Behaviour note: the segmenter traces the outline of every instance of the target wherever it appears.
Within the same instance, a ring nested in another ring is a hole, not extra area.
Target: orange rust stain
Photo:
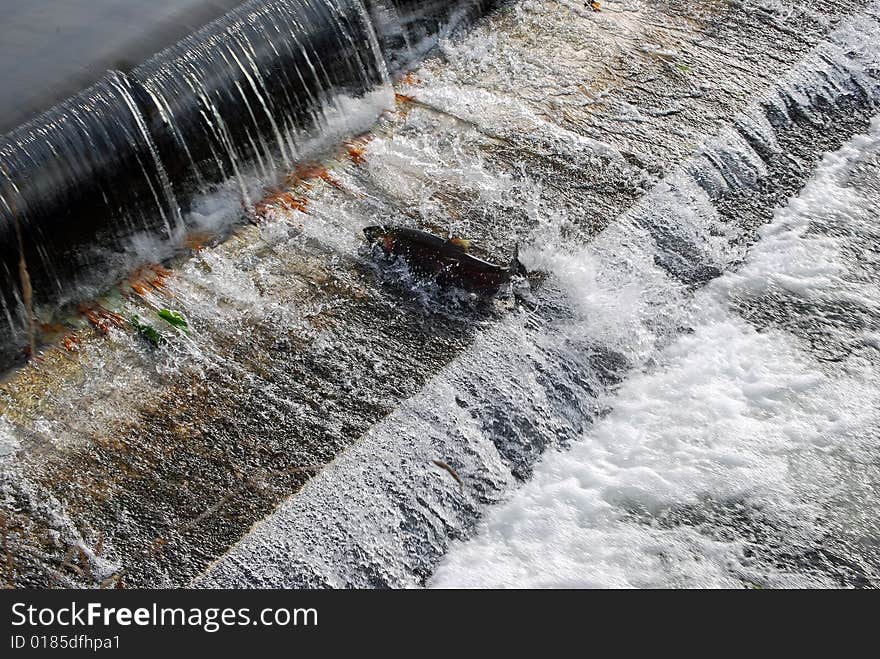
[[[325,171],[320,177],[323,181],[332,187],[338,189],[342,189],[342,184],[338,180],[334,178],[325,170]]]
[[[413,72],[409,72],[400,78],[400,83],[408,85],[414,85],[419,83],[422,81]]]
[[[347,145],[347,152],[350,158],[355,165],[359,166],[365,163],[364,152],[365,154],[365,148],[363,147],[352,145]]]
[[[149,289],[160,290],[165,288],[167,280],[171,275],[171,271],[158,264],[147,264],[134,271],[128,278],[127,283],[130,289],[140,296],[144,296]]]
[[[399,107],[398,110],[403,117],[407,116],[412,108],[412,105],[417,101],[411,96],[399,93],[395,93],[395,99],[396,103]]]
[[[326,168],[319,164],[302,164],[298,165],[294,174],[294,181],[304,181],[312,178],[316,178],[320,177],[326,173]]]
[[[171,270],[164,267],[159,264],[148,264],[146,267],[156,273],[156,275],[162,279],[163,284],[166,279],[171,276],[172,272]]]
[[[319,179],[336,188],[341,189],[341,185],[328,171],[325,167],[319,164],[302,164],[297,167],[294,173],[290,175],[285,179],[285,183],[292,187],[300,186],[308,189],[312,186],[308,181]]]
[[[208,232],[191,232],[184,237],[184,246],[194,251],[199,251],[205,248],[206,244],[211,238],[212,234]]]
[[[68,352],[75,352],[79,349],[80,345],[80,340],[75,334],[71,333],[62,338],[62,344]]]
[[[361,137],[351,140],[345,143],[344,146],[349,157],[354,164],[358,166],[363,164],[367,161],[364,156],[366,150],[366,146],[373,138],[369,135],[365,135]]]
[[[94,328],[106,335],[110,333],[110,327],[113,326],[120,328],[124,327],[126,323],[123,317],[103,307],[97,303],[84,303],[78,306],[79,312],[83,314]]]
[[[279,202],[290,210],[298,210],[305,213],[307,208],[308,202],[305,198],[295,196],[290,193],[284,193],[279,198]]]
[[[271,194],[255,205],[254,210],[255,215],[259,218],[265,218],[268,212],[274,209],[297,210],[303,213],[307,213],[308,201],[305,197],[296,196],[287,191],[276,191]]]

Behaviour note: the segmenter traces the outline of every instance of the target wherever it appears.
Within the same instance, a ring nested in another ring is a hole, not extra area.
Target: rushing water
[[[844,26],[727,128],[584,248],[571,249],[565,212],[543,218],[524,257],[530,267],[552,274],[538,295],[538,310],[513,315],[482,334],[471,348],[246,537],[201,579],[204,585],[317,586],[643,586],[871,586],[877,581],[878,370],[877,237],[880,123],[825,158],[798,197],[764,212],[757,182],[773,177],[797,117],[817,116],[853,93],[876,109],[877,15],[869,12]],[[459,97],[453,106],[459,113],[477,100]],[[483,506],[494,504],[483,523],[473,526]],[[755,212],[773,220],[759,232]],[[435,461],[451,465],[462,485]]]
[[[169,257],[191,227],[185,222],[192,199],[231,179],[237,183],[242,206],[248,208],[261,197],[260,187],[278,184],[297,164],[315,156],[316,138],[329,133],[327,114],[339,111],[342,98],[361,98],[389,85],[389,74],[419,56],[457,21],[480,10],[480,2],[437,2],[420,8],[419,3],[349,0],[251,0],[127,72],[110,71],[88,89],[50,109],[0,139],[0,317],[0,361],[19,350],[31,313],[18,263],[24,259],[36,301],[49,306],[86,299],[140,264],[130,239],[144,233],[167,243],[162,256]],[[366,129],[375,121],[377,111],[366,124],[348,126],[353,134]]]
[[[880,434],[880,319],[877,244],[880,210],[880,118],[871,129],[825,159],[802,193],[778,210],[741,266],[712,282],[676,313],[688,332],[638,359],[644,367],[599,401],[611,411],[564,450],[550,454],[536,466],[532,480],[487,516],[474,539],[452,549],[431,582],[436,587],[696,587],[750,587],[871,586],[880,578],[877,517]],[[620,328],[621,314],[632,314],[632,301],[649,297],[644,278],[627,279],[624,303],[595,272],[608,273],[607,259],[617,259],[601,248],[584,253],[569,271],[572,291],[588,289],[582,300],[586,314],[607,319],[606,333]]]

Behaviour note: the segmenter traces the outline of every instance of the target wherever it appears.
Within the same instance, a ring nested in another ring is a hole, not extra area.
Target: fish
[[[509,264],[505,266],[495,264],[476,257],[469,253],[471,242],[461,238],[443,238],[422,230],[391,226],[370,226],[363,230],[368,244],[377,247],[386,257],[403,259],[413,273],[419,276],[433,279],[442,287],[455,287],[479,295],[490,296],[495,294],[514,277],[526,277],[528,272],[519,259],[517,247]]]

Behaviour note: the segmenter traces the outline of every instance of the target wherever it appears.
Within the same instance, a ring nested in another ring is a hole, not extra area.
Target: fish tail
[[[514,249],[513,256],[509,266],[509,271],[511,275],[528,276],[528,269],[523,265],[519,259],[519,245],[517,244]]]

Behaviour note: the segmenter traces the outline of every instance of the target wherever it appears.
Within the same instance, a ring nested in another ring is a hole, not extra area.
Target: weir
[[[220,130],[199,156],[191,138],[215,123],[203,116],[176,135],[154,130],[161,112],[178,111],[165,85],[178,84],[181,108],[201,101],[183,73],[134,93],[172,187],[231,174],[233,182],[180,207],[189,248],[135,273],[110,291],[96,291],[85,319],[0,385],[0,469],[7,580],[14,585],[408,587],[505,582],[502,566],[524,564],[516,578],[534,585],[562,583],[573,574],[594,585],[863,586],[877,583],[877,340],[875,229],[877,189],[876,117],[880,103],[880,8],[876,2],[603,2],[598,5],[522,0],[490,12],[467,31],[447,32],[458,8],[422,24],[406,17],[415,3],[365,7],[388,74],[425,51],[427,34],[445,34],[438,55],[349,105],[350,93],[296,120],[333,134],[361,108],[375,124],[365,135],[303,167],[283,160],[311,143],[258,111],[271,95],[230,54],[231,93],[248,102],[220,114],[246,139],[229,151]],[[363,246],[362,228],[386,222],[471,238],[479,256],[500,262],[517,244],[534,277],[535,309],[518,308],[507,298],[485,304],[418,285],[401,272],[378,269]],[[800,217],[802,236],[842,246],[828,272],[812,273],[813,256],[761,268],[749,260],[779,238],[777,220]],[[287,179],[259,204],[262,219],[208,240],[196,234],[240,215],[242,193],[231,164],[239,154],[253,169]],[[813,214],[817,183],[829,177],[850,195]],[[158,318],[162,308],[185,315],[187,333]],[[532,556],[551,556],[549,576],[529,567]],[[828,175],[828,153],[840,151],[848,164]],[[162,335],[161,344],[149,341],[143,323]],[[173,173],[165,152],[183,153]],[[835,215],[854,207],[851,225]]]
[[[348,0],[251,1],[245,3],[127,72],[112,70],[86,90],[37,116],[0,139],[0,280],[2,319],[0,360],[14,357],[29,326],[19,267],[22,255],[15,226],[19,227],[35,303],[43,306],[87,297],[139,263],[125,255],[132,237],[144,233],[167,243],[169,255],[187,231],[185,217],[193,196],[229,179],[237,180],[244,208],[251,206],[254,185],[278,183],[279,173],[310,156],[303,147],[326,131],[326,113],[333,110],[341,97],[356,98],[388,83],[388,73],[421,56],[451,21],[474,16],[482,9],[479,2],[418,3]],[[145,47],[139,43],[128,47],[128,56],[138,56]]]

